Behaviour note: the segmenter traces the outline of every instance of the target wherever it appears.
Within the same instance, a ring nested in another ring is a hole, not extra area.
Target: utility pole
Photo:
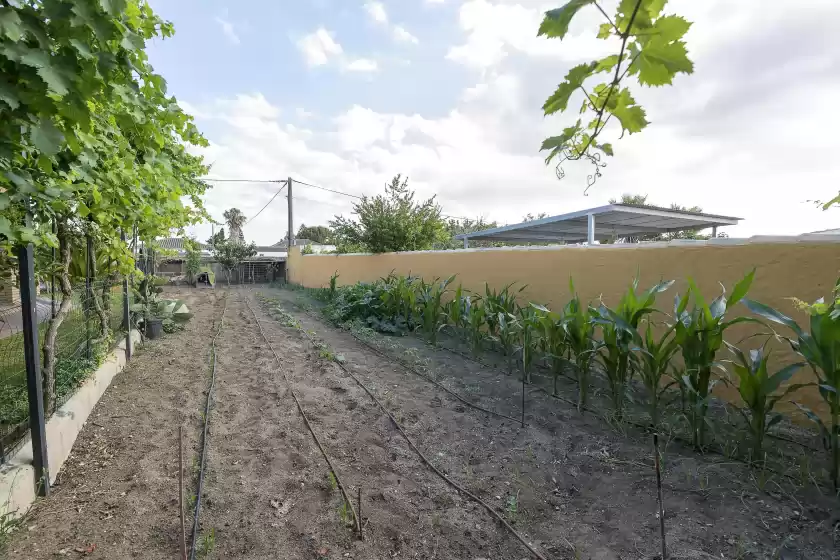
[[[293,246],[294,242],[293,215],[293,201],[292,182],[292,178],[288,176],[287,183],[288,219],[288,229],[287,252],[287,256],[284,269],[285,269],[285,278],[287,284],[290,280],[289,269],[289,255]]]
[[[288,202],[288,249],[290,250],[294,243],[295,237],[293,225],[293,203],[292,180],[290,176],[287,181],[287,186],[288,194],[287,198]]]

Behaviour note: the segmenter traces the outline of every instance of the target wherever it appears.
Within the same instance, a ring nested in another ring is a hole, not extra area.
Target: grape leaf
[[[612,156],[614,155],[613,147],[610,143],[606,143],[599,146],[597,146],[607,154],[607,155]]]
[[[581,8],[589,4],[594,3],[595,0],[571,0],[560,8],[554,9],[546,12],[542,23],[538,32],[538,36],[545,36],[551,38],[555,37],[563,39],[567,33],[572,19]]]
[[[22,35],[21,28],[21,21],[16,10],[9,9],[0,11],[0,36],[4,35],[14,42],[20,41]]]
[[[55,155],[60,149],[64,141],[64,135],[54,124],[50,119],[42,119],[38,124],[31,129],[30,138],[34,146],[44,155]]]
[[[615,97],[616,105],[611,111],[620,122],[623,130],[631,133],[640,132],[648,123],[644,109],[638,106],[627,88],[625,88]]]
[[[579,119],[575,125],[564,129],[561,135],[548,138],[543,141],[540,151],[550,149],[552,150],[546,160],[546,164],[550,162],[569,142],[574,136],[580,132],[580,126],[581,122]]]
[[[608,56],[598,61],[597,65],[593,73],[607,72],[611,71],[616,65],[619,61],[619,54]]]
[[[659,18],[655,23],[653,27],[652,32],[656,33],[658,38],[665,42],[669,43],[681,39],[690,28],[692,24],[682,17],[675,15],[670,15]]]
[[[555,92],[546,101],[543,107],[545,115],[553,114],[559,111],[563,111],[567,108],[570,97],[583,83],[593,72],[597,62],[591,62],[578,65],[572,68],[567,74],[564,82],[560,84]]]
[[[16,93],[16,89],[3,79],[0,77],[0,101],[4,102],[12,109],[17,109],[20,103]]]
[[[609,38],[611,34],[613,29],[612,25],[608,23],[604,23],[599,26],[599,31],[596,37],[600,39],[605,39]]]
[[[640,84],[651,86],[660,86],[672,83],[674,76],[678,73],[685,73],[689,74],[693,72],[693,64],[688,58],[685,43],[678,41],[666,44],[660,37],[654,37],[643,45],[635,64],[638,69],[638,78]]]

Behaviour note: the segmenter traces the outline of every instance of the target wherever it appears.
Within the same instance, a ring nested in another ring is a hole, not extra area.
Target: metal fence
[[[83,284],[74,286],[67,313],[57,330],[55,346],[56,360],[54,373],[55,389],[52,403],[45,403],[45,411],[55,410],[67,401],[84,381],[94,372],[108,353],[124,336],[123,313],[123,294],[120,282],[92,282],[89,289]],[[0,465],[28,440],[30,426],[23,325],[21,304],[0,306]],[[38,330],[39,354],[43,365],[43,349],[51,320],[58,314],[63,297],[62,293],[51,294],[48,287],[36,297],[35,314]],[[100,317],[94,304],[97,300],[104,313],[110,336],[103,337]]]

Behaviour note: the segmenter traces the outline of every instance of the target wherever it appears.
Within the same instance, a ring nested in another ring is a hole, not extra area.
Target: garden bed
[[[264,289],[264,300],[247,290],[230,290],[218,342],[215,403],[209,416],[208,455],[198,548],[210,558],[414,558],[517,559],[535,556],[477,502],[457,491],[423,462],[380,408],[350,374],[374,394],[417,447],[441,473],[490,505],[518,534],[546,558],[654,558],[660,549],[656,480],[650,442],[643,434],[625,433],[594,415],[579,415],[572,407],[529,388],[526,426],[470,407],[421,377],[407,372],[394,358],[425,366],[424,372],[476,405],[517,419],[519,380],[409,337],[385,339],[378,353],[345,332],[295,308],[302,294]],[[209,346],[222,309],[221,295],[209,290],[186,290],[181,294],[195,314],[186,331],[152,344],[135,359],[98,404],[51,498],[41,502],[27,524],[30,530],[16,534],[9,547],[9,558],[87,557],[117,559],[178,557],[177,465],[177,427],[184,424],[188,488],[194,488],[195,461],[209,372]],[[836,502],[785,477],[758,484],[745,464],[695,454],[672,441],[664,451],[663,478],[668,552],[670,558],[836,558]],[[363,540],[358,540],[346,507],[323,459],[288,392],[293,388],[348,493],[354,498],[361,488]]]

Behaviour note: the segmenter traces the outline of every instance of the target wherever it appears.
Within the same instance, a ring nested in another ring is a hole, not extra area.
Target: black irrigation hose
[[[361,519],[357,514],[349,495],[346,491],[337,471],[334,466],[311,425],[301,404],[282,365],[279,357],[262,329],[261,322],[254,310],[251,306],[246,295],[245,301],[247,306],[253,315],[261,335],[263,339],[274,356],[286,383],[306,426],[311,434],[316,445],[321,452],[331,472],[335,478],[336,484],[344,498],[345,502],[350,508],[351,512],[356,523],[356,530],[361,539],[362,532]]]
[[[579,404],[572,400],[552,393],[537,384],[527,383],[552,398],[568,404],[576,408]],[[732,456],[714,447],[709,446],[704,449],[710,452],[736,461],[751,467],[756,466],[746,460],[736,456]],[[442,346],[438,347],[469,360],[487,369],[499,369],[466,355],[458,351]],[[764,466],[762,469],[785,478],[799,482],[797,477],[770,467]],[[651,425],[624,419],[623,422],[630,425],[645,431],[650,431]],[[679,441],[687,445],[693,446],[693,441],[686,437],[675,434],[671,434],[672,439]],[[582,406],[583,410],[591,413],[605,421],[607,419],[597,410],[588,406]],[[572,379],[574,379],[568,376],[563,376]]]
[[[538,551],[519,534],[492,506],[451,479],[437,468],[431,462],[419,449],[409,437],[396,419],[369,389],[340,362],[334,361],[340,368],[358,384],[389,418],[403,438],[412,449],[431,470],[451,486],[483,507],[504,526],[539,560],[547,560],[545,556]],[[314,339],[303,329],[296,329],[307,337],[312,345],[316,345]]]
[[[520,420],[494,411],[475,404],[466,399],[437,381],[410,366],[400,359],[389,355],[371,344],[348,329],[347,332],[358,342],[380,356],[399,365],[408,372],[416,375],[433,384],[467,406],[494,416],[515,422],[520,424]],[[304,309],[298,307],[304,314],[315,320],[322,320]]]
[[[224,299],[224,305],[220,320],[218,329],[211,341],[212,364],[211,368],[211,381],[208,389],[204,413],[204,422],[201,443],[201,454],[199,476],[196,500],[190,552],[190,560],[195,559],[201,503],[203,488],[205,469],[207,441],[207,433],[209,421],[209,416],[212,397],[215,387],[217,355],[216,348],[216,342],[222,330],[226,311],[228,294],[226,293]]]

